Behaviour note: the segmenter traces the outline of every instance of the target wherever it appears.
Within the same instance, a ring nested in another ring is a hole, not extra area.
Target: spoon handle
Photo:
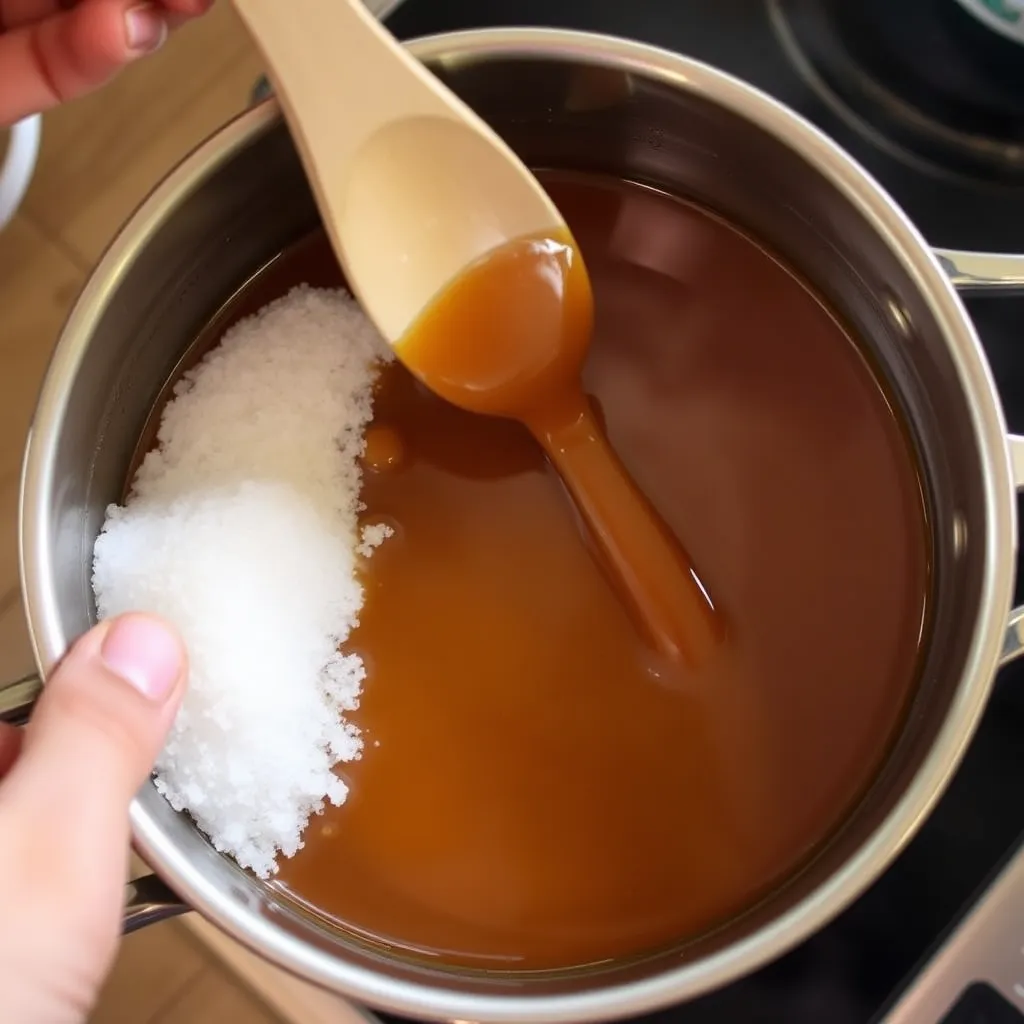
[[[618,584],[638,623],[659,653],[672,659],[683,658],[693,669],[702,667],[723,636],[723,624],[689,558],[675,536],[634,483],[583,401],[579,403],[577,415],[552,432],[533,430],[567,487],[613,582]]]
[[[413,117],[452,118],[451,102],[436,81],[373,17],[360,0],[233,0],[236,10],[264,56],[272,81],[327,225],[342,220],[346,172],[361,147],[384,126],[396,120]]]

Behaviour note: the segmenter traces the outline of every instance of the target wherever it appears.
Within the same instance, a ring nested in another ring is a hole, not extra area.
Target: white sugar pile
[[[363,432],[372,415],[372,386],[389,350],[350,298],[340,293],[300,288],[230,330],[217,348],[180,382],[162,416],[156,449],[144,458],[125,506],[111,506],[95,547],[93,585],[101,618],[139,609],[163,615],[180,629],[190,652],[190,687],[156,769],[156,785],[176,809],[187,809],[214,844],[263,877],[274,873],[276,854],[294,855],[310,813],[345,800],[346,788],[331,767],[359,756],[362,741],[342,713],[356,706],[365,669],[357,656],[336,653],[357,620],[364,596],[355,574],[358,557],[387,538],[387,528],[358,528]]]

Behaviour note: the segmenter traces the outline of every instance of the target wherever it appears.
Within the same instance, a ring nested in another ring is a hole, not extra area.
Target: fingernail
[[[178,638],[167,626],[147,616],[131,614],[115,620],[104,639],[101,649],[101,656],[108,668],[126,681],[147,698],[155,702],[161,702],[170,694],[182,669],[182,648]]]
[[[141,53],[151,52],[159,48],[165,40],[168,32],[167,23],[161,11],[153,4],[144,4],[129,9],[125,16],[126,41],[129,49]]]

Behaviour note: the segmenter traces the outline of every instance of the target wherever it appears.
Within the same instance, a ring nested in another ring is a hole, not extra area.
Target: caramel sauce
[[[344,767],[350,799],[309,822],[302,851],[283,863],[276,886],[327,922],[380,943],[449,964],[516,970],[558,968],[636,955],[682,943],[742,912],[801,867],[841,824],[874,778],[903,720],[914,681],[929,588],[928,535],[915,459],[901,425],[855,343],[807,287],[747,237],[695,206],[629,184],[594,178],[550,174],[543,179],[586,259],[594,298],[594,336],[582,374],[590,413],[653,510],[688,547],[730,627],[713,660],[698,670],[652,651],[567,508],[562,481],[527,428],[512,419],[474,415],[441,400],[399,364],[383,371],[367,441],[363,495],[366,523],[388,522],[396,531],[363,567],[367,601],[349,647],[362,655],[369,671],[356,721],[367,740],[362,759]],[[197,344],[192,363],[228,326],[298,283],[340,284],[329,245],[319,234],[286,253],[253,281]]]
[[[581,372],[592,336],[593,304],[588,274],[570,232],[564,230],[514,240],[486,255],[441,292],[395,347],[400,359],[430,390],[469,411],[510,417],[522,421],[541,444],[569,490],[614,583],[620,586],[638,621],[658,651],[671,658],[686,656],[693,665],[703,663],[719,633],[711,602],[684,549],[636,487],[596,423],[582,389]]]

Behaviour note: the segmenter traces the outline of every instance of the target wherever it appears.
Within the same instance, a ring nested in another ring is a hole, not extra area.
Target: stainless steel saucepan
[[[933,624],[915,702],[900,737],[871,791],[810,867],[745,916],[683,948],[631,963],[529,977],[438,968],[369,948],[304,916],[209,845],[187,817],[175,813],[150,784],[140,792],[130,811],[136,847],[181,900],[147,882],[134,895],[151,918],[187,904],[268,959],[355,1000],[409,1016],[486,1022],[569,1022],[611,1019],[686,1000],[753,970],[805,939],[855,899],[890,863],[934,806],[971,738],[999,666],[1024,651],[1024,610],[1011,610],[1017,541],[1015,490],[1024,485],[1024,439],[1008,436],[992,376],[958,292],[1024,290],[1024,257],[932,251],[903,213],[856,163],[807,122],[757,90],[692,60],[631,42],[561,31],[495,29],[434,37],[413,43],[413,51],[487,119],[532,166],[599,172],[646,183],[719,209],[781,253],[819,289],[870,348],[909,424],[924,472],[935,553]],[[96,616],[89,583],[92,548],[108,502],[117,500],[143,423],[184,349],[225,299],[263,263],[318,224],[316,211],[276,104],[269,100],[222,129],[169,176],[127,224],[90,279],[63,331],[44,384],[26,449],[21,510],[21,557],[25,606],[42,677]],[[0,693],[7,716],[25,715],[38,686],[26,679]]]

